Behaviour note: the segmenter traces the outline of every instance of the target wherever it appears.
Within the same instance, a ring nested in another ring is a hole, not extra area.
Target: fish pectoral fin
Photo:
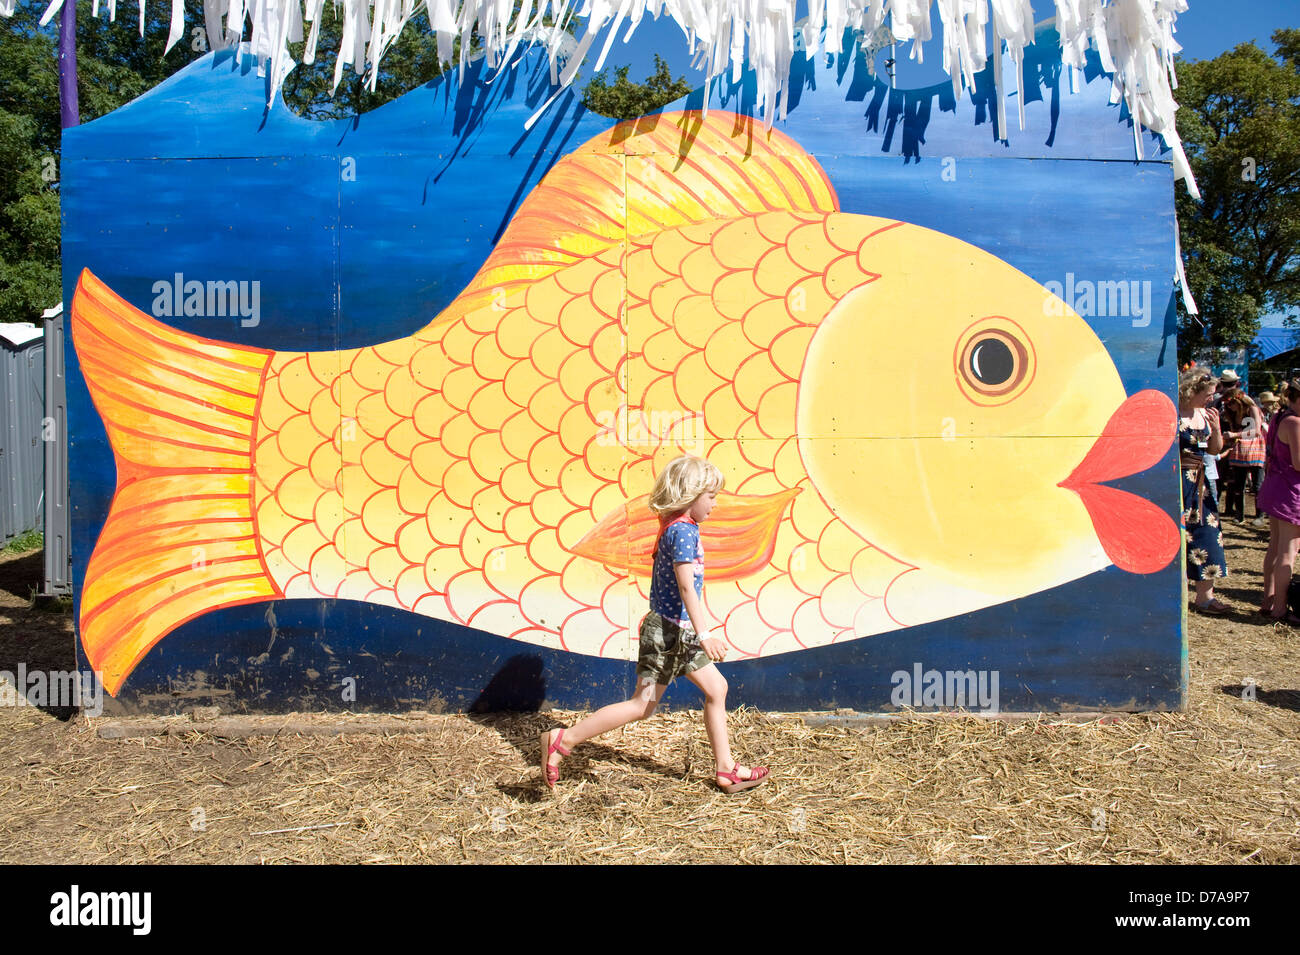
[[[79,364],[114,451],[117,470],[117,490],[85,571],[77,626],[90,666],[102,673],[104,687],[113,695],[153,645],[185,621],[211,610],[280,596],[262,565],[252,507],[252,452],[256,405],[269,352],[210,341],[163,325],[127,303],[87,270],[80,276],[70,311],[70,327]]]
[[[722,581],[740,579],[756,572],[769,562],[773,554],[780,520],[801,489],[789,489],[770,495],[720,494],[711,516],[700,528],[709,581]],[[648,578],[652,571],[654,549],[660,530],[660,520],[649,508],[649,495],[643,495],[610,512],[572,548],[572,553]]]

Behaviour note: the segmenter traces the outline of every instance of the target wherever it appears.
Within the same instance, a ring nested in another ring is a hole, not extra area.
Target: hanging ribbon
[[[461,40],[457,66],[462,77],[476,32],[490,68],[506,63],[522,45],[537,44],[545,48],[559,91],[528,122],[529,127],[574,79],[601,31],[609,31],[594,63],[595,72],[603,67],[618,31],[626,22],[625,43],[645,17],[671,16],[683,29],[697,66],[707,74],[706,84],[725,74],[737,82],[746,61],[756,77],[756,108],[767,124],[786,115],[790,64],[798,49],[811,58],[823,50],[837,50],[845,28],[871,39],[886,29],[896,41],[911,41],[909,56],[920,63],[931,34],[931,9],[936,1],[944,34],[942,57],[956,96],[971,88],[989,58],[985,31],[991,20],[999,134],[1006,139],[1003,44],[1014,75],[1020,130],[1025,128],[1023,49],[1035,41],[1031,0],[808,0],[808,17],[796,23],[795,0],[524,0],[515,11],[513,0],[334,0],[343,10],[343,31],[335,62],[334,89],[350,64],[358,75],[369,69],[368,85],[374,90],[383,55],[423,3],[436,38],[439,61],[450,66],[456,37]],[[1159,136],[1171,151],[1175,173],[1196,197],[1200,197],[1174,126],[1174,56],[1181,48],[1173,38],[1177,16],[1187,10],[1187,0],[1056,0],[1056,24],[1071,85],[1092,48],[1112,80],[1111,103],[1124,103],[1134,120],[1135,153],[1142,157],[1141,126]],[[257,57],[259,77],[271,66],[269,107],[293,64],[287,44],[302,41],[304,21],[311,24],[302,59],[314,62],[324,0],[205,0],[205,25],[211,47],[217,50],[237,41],[251,22],[250,52]],[[184,35],[184,3],[173,0],[167,50]],[[52,0],[40,21],[43,26],[58,12],[65,0]],[[576,42],[564,29],[575,18],[586,27]],[[0,15],[11,16],[16,0],[0,0]],[[142,36],[145,0],[139,0]],[[117,0],[107,0],[112,18]]]

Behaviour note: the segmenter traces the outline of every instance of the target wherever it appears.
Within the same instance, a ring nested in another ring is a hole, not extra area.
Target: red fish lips
[[[1117,567],[1133,573],[1150,574],[1166,567],[1181,547],[1181,533],[1170,517],[1154,504],[1134,494],[1100,484],[1144,471],[1158,463],[1173,441],[1176,433],[1176,413],[1170,398],[1154,390],[1144,390],[1128,398],[1111,417],[1097,441],[1074,471],[1057,486],[1075,491],[1082,499],[1105,553]]]

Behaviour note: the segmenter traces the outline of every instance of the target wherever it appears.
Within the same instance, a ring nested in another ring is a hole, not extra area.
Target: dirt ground
[[[100,739],[94,722],[67,712],[0,705],[0,863],[224,862],[782,862],[1075,862],[1281,863],[1300,860],[1300,633],[1255,615],[1265,534],[1225,523],[1230,578],[1217,591],[1234,608],[1228,617],[1189,616],[1190,697],[1187,713],[1011,721],[948,717],[851,726],[741,709],[732,715],[733,746],[743,759],[774,767],[771,783],[732,798],[712,788],[708,747],[699,711],[665,713],[581,747],[564,764],[556,794],[545,793],[536,766],[538,733],[576,714],[429,717],[435,729],[419,734],[280,735],[224,740],[198,732],[139,739]],[[0,556],[0,670],[74,668],[69,614],[30,607],[42,569],[38,553]]]

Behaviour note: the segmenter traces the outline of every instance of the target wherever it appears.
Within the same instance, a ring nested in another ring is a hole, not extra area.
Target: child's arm
[[[710,629],[702,625],[706,618],[701,604],[694,587],[694,564],[690,562],[678,562],[673,565],[680,595],[691,622],[692,627],[701,638],[702,646],[710,659],[719,662],[725,658],[726,652],[725,644],[717,638],[710,635]]]

